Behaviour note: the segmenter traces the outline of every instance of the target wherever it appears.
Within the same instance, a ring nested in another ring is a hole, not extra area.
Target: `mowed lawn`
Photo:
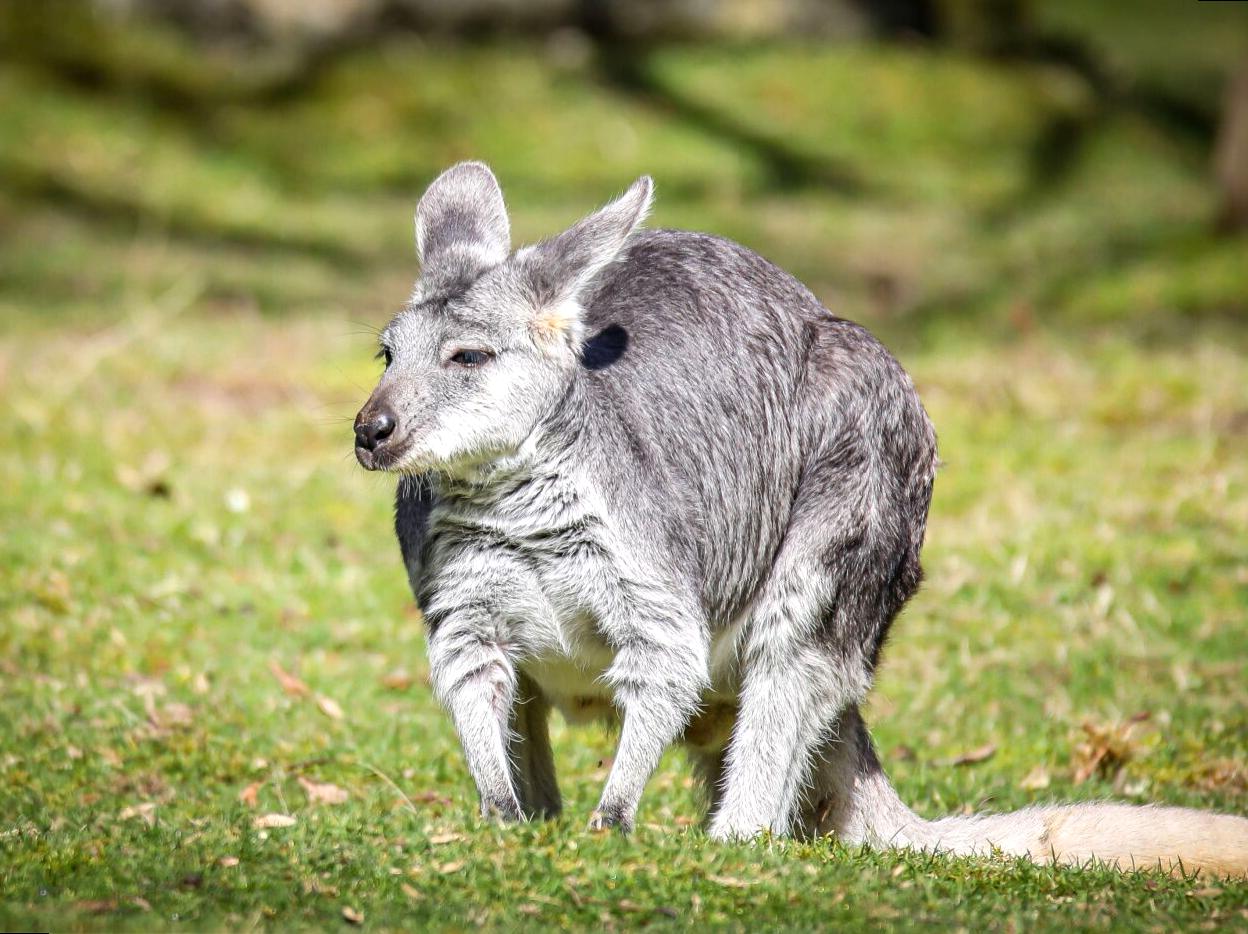
[[[411,285],[410,210],[425,180],[453,159],[480,155],[496,163],[523,239],[554,231],[649,170],[659,183],[655,222],[734,235],[802,275],[834,309],[875,327],[913,375],[940,434],[942,457],[925,555],[927,584],[896,625],[866,718],[900,794],[923,815],[1106,798],[1248,812],[1248,247],[1207,233],[1214,202],[1202,151],[1129,111],[1097,122],[1066,174],[1039,185],[1031,156],[1049,121],[1091,108],[1078,81],[1049,70],[897,49],[668,50],[654,56],[653,73],[704,105],[740,115],[752,134],[801,149],[824,168],[792,188],[773,176],[769,154],[626,97],[539,49],[407,47],[342,62],[285,108],[209,95],[206,114],[189,121],[143,88],[181,80],[161,35],[127,54],[128,83],[86,90],[27,64],[0,65],[0,165],[14,184],[0,191],[0,218],[11,232],[0,258],[0,875],[0,926],[65,929],[646,926],[906,928],[917,923],[1004,929],[1248,927],[1248,886],[1241,882],[848,849],[830,840],[721,846],[705,839],[687,764],[674,751],[652,780],[632,839],[585,830],[613,749],[606,732],[553,726],[567,815],[555,823],[502,827],[480,821],[451,726],[429,694],[422,632],[390,529],[393,479],[363,473],[352,459],[349,421],[378,376],[373,335]]]

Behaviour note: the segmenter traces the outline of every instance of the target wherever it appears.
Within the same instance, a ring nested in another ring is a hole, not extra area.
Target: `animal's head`
[[[653,184],[647,176],[636,181],[623,196],[562,233],[536,245],[511,252],[508,217],[499,185],[486,165],[469,161],[450,168],[432,183],[420,201],[416,212],[416,242],[422,273],[411,298],[379,336],[385,372],[355,421],[355,453],[364,468],[413,472],[438,471],[454,475],[514,454],[564,395],[576,371],[582,340],[582,305],[598,273],[615,260],[650,206]]]

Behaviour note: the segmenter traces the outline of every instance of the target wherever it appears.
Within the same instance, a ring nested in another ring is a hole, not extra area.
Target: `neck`
[[[461,465],[439,473],[437,483],[440,492],[447,497],[478,499],[499,493],[527,480],[537,473],[547,472],[543,469],[546,458],[542,449],[542,432],[536,428],[513,452],[488,460]]]
[[[580,379],[573,379],[561,397],[537,423],[522,442],[513,451],[491,459],[467,463],[439,471],[438,487],[445,495],[478,498],[509,489],[536,476],[553,476],[563,473],[567,456],[585,430],[585,402],[581,397],[583,390]]]

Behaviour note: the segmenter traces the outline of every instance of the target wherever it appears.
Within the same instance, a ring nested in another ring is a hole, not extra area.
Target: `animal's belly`
[[[610,663],[610,657],[603,659],[591,657],[573,658],[557,655],[525,661],[522,667],[525,674],[536,683],[544,695],[569,723],[580,724],[597,720],[614,721],[617,717],[609,687],[600,678]]]
[[[563,716],[568,723],[576,725],[597,722],[618,725],[621,716],[613,701],[613,692],[604,677],[615,656],[588,613],[570,612],[558,622],[558,637],[547,642],[547,652],[521,662],[522,672],[537,685],[542,694]],[[740,683],[738,653],[745,619],[743,615],[712,635],[708,663],[711,682],[681,738],[687,745],[704,750],[722,749],[728,742],[736,718]]]
[[[572,659],[564,655],[528,660],[522,666],[525,674],[536,683],[546,698],[563,716],[569,724],[576,725],[599,722],[615,725],[619,724],[619,710],[614,706],[609,686],[600,678],[611,660]],[[707,751],[723,749],[730,739],[737,712],[736,696],[723,695],[713,690],[703,698],[703,703],[688,724],[681,740],[691,747]]]

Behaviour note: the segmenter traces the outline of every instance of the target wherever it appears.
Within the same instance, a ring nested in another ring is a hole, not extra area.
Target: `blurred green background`
[[[924,814],[1101,796],[1248,811],[1248,114],[1248,4],[1051,0],[723,0],[463,0],[13,0],[0,6],[0,720],[0,920],[11,926],[105,928],[373,925],[377,927],[662,924],[888,927],[923,922],[984,927],[1156,927],[1248,920],[1244,885],[847,851],[833,842],[716,848],[701,837],[686,763],[671,754],[650,787],[633,841],[584,834],[613,742],[603,731],[554,730],[569,815],[555,825],[500,829],[480,825],[452,730],[428,693],[420,627],[389,530],[392,481],[354,467],[348,423],[378,375],[373,334],[405,298],[416,275],[411,214],[425,183],[456,159],[489,161],[506,190],[517,243],[554,233],[648,172],[658,183],[653,225],[702,229],[738,239],[803,278],[833,311],[872,327],[913,374],[940,433],[943,458],[925,556],[929,582],[897,625],[867,717],[902,796]]]
[[[427,0],[188,0],[76,3],[52,1],[4,6],[1,149],[5,237],[0,298],[6,319],[68,314],[116,318],[125,289],[161,290],[193,277],[202,307],[287,315],[348,309],[370,318],[395,302],[413,273],[409,214],[426,181],[454,160],[479,157],[497,168],[523,239],[543,235],[648,171],[660,185],[656,223],[712,230],[737,238],[799,274],[835,309],[903,338],[955,319],[1003,337],[1031,326],[1114,325],[1142,335],[1178,322],[1243,316],[1245,296],[1244,242],[1215,236],[1215,220],[1227,196],[1215,182],[1214,150],[1231,76],[1248,58],[1248,13],[1241,4],[1109,3],[936,0],[866,4],[789,0],[663,3],[581,2],[435,4]]]

